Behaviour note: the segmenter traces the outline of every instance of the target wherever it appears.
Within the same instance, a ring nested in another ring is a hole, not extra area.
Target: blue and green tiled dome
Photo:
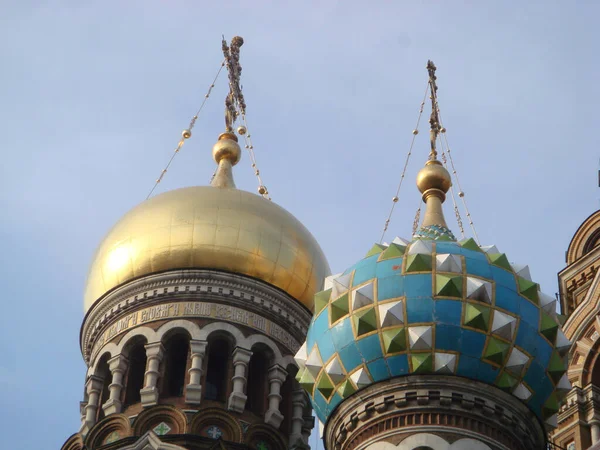
[[[506,256],[494,247],[479,247],[473,239],[457,242],[445,226],[417,234],[411,243],[397,238],[389,245],[375,245],[364,258],[344,272],[327,280],[325,290],[315,295],[315,310],[305,343],[295,357],[299,365],[298,380],[310,395],[318,418],[324,424],[337,405],[360,389],[389,378],[412,374],[439,374],[464,377],[490,384],[519,398],[543,421],[551,425],[560,400],[570,387],[566,374],[565,354],[570,344],[560,329],[555,311],[556,299],[539,291],[538,285],[531,280],[528,267],[510,264]]]

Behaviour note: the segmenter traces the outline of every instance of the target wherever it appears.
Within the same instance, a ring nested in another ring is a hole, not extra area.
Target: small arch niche
[[[97,411],[97,421],[102,420],[105,416],[104,411],[102,407],[110,397],[110,391],[109,387],[112,381],[112,375],[109,368],[108,361],[111,356],[107,353],[99,360],[96,371],[95,375],[102,379],[102,388],[100,396],[99,407]]]
[[[268,383],[268,372],[269,368],[272,364],[273,356],[272,351],[264,345],[259,344],[252,348],[252,354],[248,367],[247,386],[246,393],[247,397],[245,409],[250,411],[258,415],[264,415],[267,405]]]
[[[129,363],[126,380],[125,391],[124,408],[140,402],[141,400],[141,396],[140,392],[144,384],[144,378],[147,360],[145,347],[143,342],[138,341],[131,346],[128,353]]]
[[[189,361],[189,337],[185,334],[180,334],[171,335],[164,343],[165,353],[164,375],[162,384],[161,397],[178,397],[183,395]]]
[[[209,340],[207,354],[204,396],[205,399],[215,401],[224,402],[226,398],[230,376],[230,370],[232,347],[231,343],[225,337],[218,337]]]

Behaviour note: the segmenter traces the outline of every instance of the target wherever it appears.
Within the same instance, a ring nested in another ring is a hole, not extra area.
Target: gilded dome
[[[418,236],[410,242],[397,238],[389,246],[376,244],[364,258],[341,274],[326,280],[324,291],[316,294],[314,314],[305,343],[296,356],[300,368],[298,379],[311,397],[316,414],[324,424],[333,410],[350,395],[374,383],[395,377],[414,374],[435,374],[464,377],[490,384],[519,398],[542,420],[552,422],[560,400],[570,388],[566,373],[565,353],[571,345],[561,330],[555,313],[556,299],[541,292],[538,284],[531,280],[528,267],[509,263],[507,257],[494,246],[480,247],[473,239],[457,242],[440,229],[436,237],[422,238]]]
[[[328,263],[320,247],[313,236],[295,217],[278,205],[257,195],[230,187],[203,186],[178,189],[155,196],[132,209],[111,229],[98,248],[92,262],[85,289],[84,306],[85,312],[108,291],[137,277],[169,270],[194,268],[223,270],[256,278],[283,290],[312,310],[314,294],[321,289],[323,280],[329,273]]]

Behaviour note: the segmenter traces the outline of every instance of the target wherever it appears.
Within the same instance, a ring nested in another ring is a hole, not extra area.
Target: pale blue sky
[[[320,242],[334,271],[341,271],[361,257],[379,237],[402,168],[426,82],[425,64],[429,57],[438,65],[439,101],[453,154],[482,244],[496,244],[512,261],[529,263],[534,277],[550,295],[557,291],[556,273],[564,266],[564,252],[578,225],[599,206],[597,130],[597,105],[600,101],[597,21],[600,5],[592,1],[445,1],[373,1],[239,2],[157,1],[4,1],[0,18],[0,138],[2,145],[0,176],[2,313],[0,317],[0,421],[3,431],[2,448],[21,449],[58,448],[78,428],[85,371],[77,340],[82,317],[82,294],[87,268],[96,245],[116,220],[145,197],[198,106],[221,60],[220,37],[240,34],[246,41],[241,54],[248,119],[261,172],[274,200],[302,220]],[[227,78],[221,77],[193,132],[158,191],[207,182],[214,169],[209,150],[223,126],[222,114]],[[413,181],[428,152],[426,115],[388,236],[409,236],[419,197]],[[256,185],[246,154],[234,173],[239,187],[254,191]],[[445,207],[450,228],[459,233],[450,207]]]

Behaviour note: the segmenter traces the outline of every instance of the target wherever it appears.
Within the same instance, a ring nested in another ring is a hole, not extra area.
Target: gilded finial
[[[437,88],[435,72],[437,68],[430,59],[427,65],[432,104],[432,110],[429,122],[430,124],[430,142],[431,148],[428,160],[424,168],[419,171],[416,182],[419,190],[422,194],[422,198],[426,205],[426,209],[421,227],[422,228],[434,225],[447,228],[442,208],[442,204],[446,198],[446,194],[452,185],[450,175],[437,158],[436,141],[441,129],[440,124],[437,103]]]
[[[212,187],[225,188],[236,188],[232,172],[232,167],[238,163],[241,157],[241,149],[238,143],[237,137],[232,132],[225,132],[220,135],[217,142],[213,147],[212,153],[215,161],[218,165],[217,170],[211,182]]]
[[[240,77],[242,70],[239,60],[239,51],[244,42],[243,37],[235,36],[229,46],[223,36],[222,43],[222,48],[228,73],[230,90],[225,100],[225,127],[227,132],[233,132],[233,127],[239,115],[245,115],[246,104],[242,92],[240,84]]]

